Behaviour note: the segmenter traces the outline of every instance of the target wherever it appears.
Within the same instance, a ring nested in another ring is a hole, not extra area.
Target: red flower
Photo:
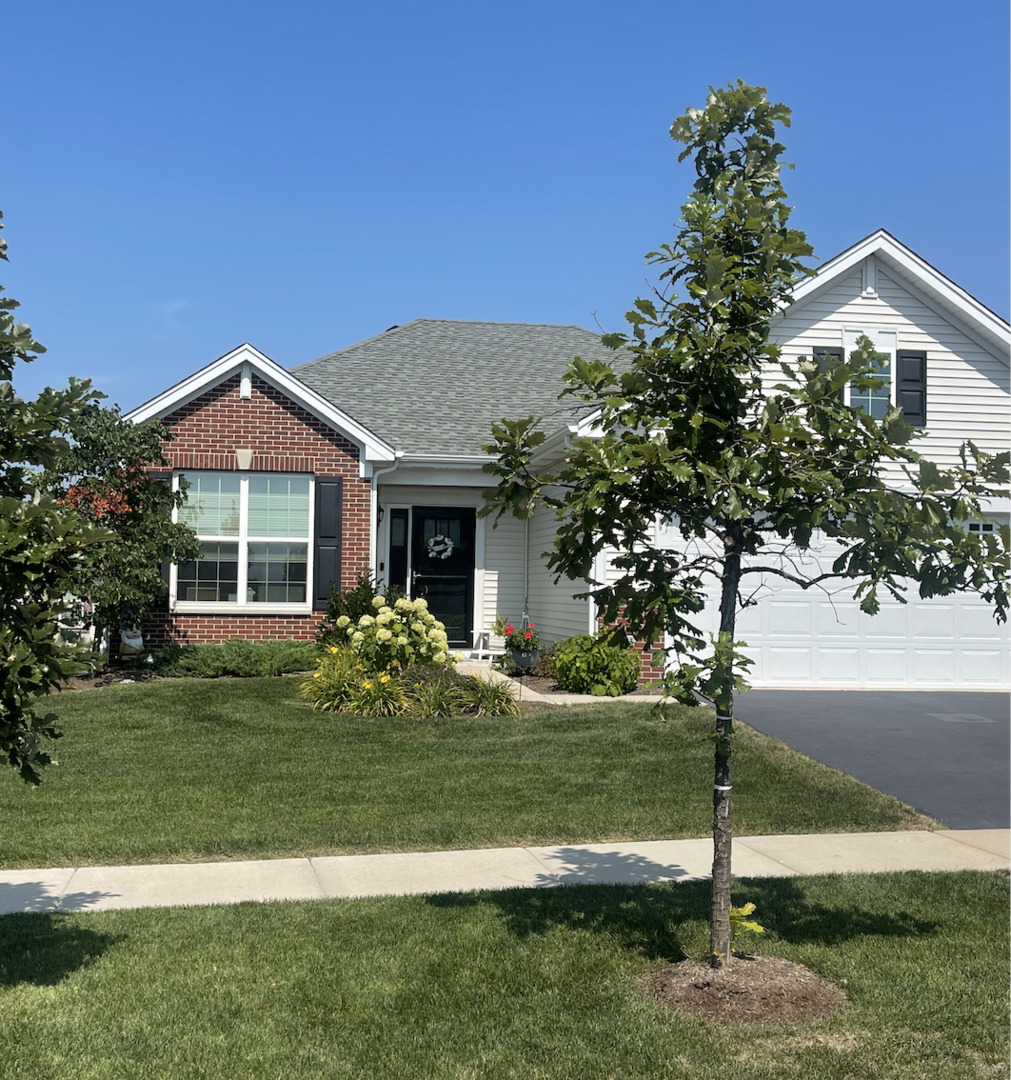
[[[528,630],[524,635],[526,639],[530,639],[532,636],[532,632]]]
[[[510,624],[506,626],[505,633],[507,637],[513,633],[515,628]]]

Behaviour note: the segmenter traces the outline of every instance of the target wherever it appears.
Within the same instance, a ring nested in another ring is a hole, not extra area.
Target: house
[[[571,434],[592,429],[592,417],[558,400],[562,374],[572,356],[615,358],[595,333],[576,327],[419,319],[288,372],[247,344],[235,349],[130,413],[136,423],[160,416],[176,434],[167,448],[173,484],[185,475],[190,490],[185,514],[203,543],[202,560],[170,568],[167,606],[152,613],[148,641],[311,636],[334,582],[347,589],[365,569],[428,600],[457,648],[468,649],[500,612],[514,619],[527,611],[547,641],[593,630],[597,619],[581,582],[554,582],[540,555],[553,545],[554,517],[543,511],[527,522],[477,517],[490,478],[482,471],[492,423],[504,417],[542,416],[549,452]],[[776,322],[775,333],[786,358],[848,350],[865,333],[888,360],[880,396],[897,395],[910,419],[927,432],[917,449],[943,465],[953,464],[965,438],[994,453],[1007,447],[1010,412],[1008,324],[882,230],[837,256],[796,289],[796,301]],[[982,602],[966,596],[888,605],[871,621],[845,595],[812,595],[775,586],[741,617],[740,628],[756,659],[752,682],[768,686],[995,687],[1009,685],[1008,637]],[[970,529],[991,530],[1009,515],[1006,499]],[[594,576],[609,573],[604,558]]]

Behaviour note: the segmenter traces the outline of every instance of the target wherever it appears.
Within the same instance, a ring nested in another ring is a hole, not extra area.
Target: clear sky
[[[3,148],[0,193],[11,263],[0,265],[0,280],[49,352],[33,365],[16,368],[15,386],[23,396],[85,376],[128,410],[246,340],[284,366],[293,366],[418,317],[560,323],[623,330],[623,313],[646,287],[643,254],[669,239],[694,176],[666,132],[686,106],[703,105],[708,87],[742,78],[792,107],[794,124],[784,139],[797,169],[784,177],[795,217],[824,260],[881,226],[1005,318],[1009,300],[1008,17],[1006,0],[882,0],[688,3],[678,0],[382,3],[208,0],[155,4],[107,0],[36,0],[8,5],[4,13]]]

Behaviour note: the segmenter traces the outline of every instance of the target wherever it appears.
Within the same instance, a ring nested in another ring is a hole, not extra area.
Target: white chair
[[[471,652],[471,658],[475,660],[493,660],[497,654],[491,647],[491,640],[492,632],[487,629],[475,629],[472,634],[473,640],[473,646]]]

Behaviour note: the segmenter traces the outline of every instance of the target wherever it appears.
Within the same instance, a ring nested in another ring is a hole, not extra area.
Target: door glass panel
[[[471,508],[457,509],[414,507],[412,526],[412,597],[425,597],[432,615],[445,625],[450,644],[454,647],[469,647],[471,642],[474,572],[475,511]]]

